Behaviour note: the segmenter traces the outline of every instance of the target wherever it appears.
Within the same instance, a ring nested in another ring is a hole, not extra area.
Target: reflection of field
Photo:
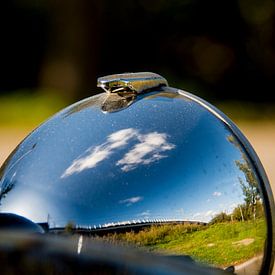
[[[217,266],[224,266],[235,265],[245,261],[263,252],[263,248],[266,234],[265,222],[262,218],[254,221],[220,223],[207,226],[191,225],[168,225],[152,226],[136,233],[130,232],[119,234],[111,234],[105,237],[106,240],[113,242],[125,242],[157,252],[167,254],[188,255],[197,260]]]

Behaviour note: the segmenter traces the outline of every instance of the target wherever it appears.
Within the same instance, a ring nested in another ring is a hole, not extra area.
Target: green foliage
[[[265,213],[264,214],[264,209],[262,204],[259,200],[253,207],[249,207],[245,204],[240,205],[234,209],[233,213],[232,211],[232,216],[234,220],[241,221],[244,219],[245,220],[251,220],[251,219],[264,217]]]
[[[153,225],[142,230],[137,233],[133,232],[134,231],[124,233],[114,234],[110,234],[102,238],[109,241],[114,242],[118,241],[135,244],[139,246],[149,246],[156,245],[160,243],[167,242],[180,237],[184,234],[190,233],[198,230],[202,226],[198,225],[191,225],[178,224],[174,225]]]
[[[253,166],[248,158],[247,153],[243,149],[237,139],[233,135],[229,135],[227,138],[229,142],[233,144],[236,148],[240,150],[241,154],[241,160],[235,160],[235,163],[238,168],[243,174],[245,181],[239,176],[239,182],[243,193],[244,199],[244,204],[240,205],[233,211],[235,215],[244,220],[255,219],[256,217],[263,216],[264,212],[261,206],[261,198],[260,193],[257,176],[256,175]]]
[[[73,234],[73,233],[75,229],[75,223],[73,221],[69,221],[66,225],[65,228],[65,232],[69,234]]]
[[[259,191],[258,184],[255,173],[253,169],[246,158],[243,153],[243,159],[245,160],[241,161],[237,160],[236,164],[242,172],[243,172],[245,176],[246,182],[244,182],[240,177],[239,179],[245,200],[246,206],[249,207],[254,207],[256,204],[260,199],[260,193]]]
[[[225,212],[220,212],[222,213],[217,214],[211,221],[210,223],[212,224],[217,223],[226,222],[231,220],[231,216],[226,214]]]
[[[220,213],[215,216],[210,222],[210,224],[225,222],[232,221],[246,221],[258,218],[263,218],[265,215],[263,206],[260,200],[257,200],[254,205],[247,205],[246,203],[239,205],[235,208],[231,214],[227,214],[223,212]]]
[[[167,254],[188,255],[201,262],[223,267],[240,263],[257,255],[263,252],[265,237],[266,239],[266,224],[264,219],[258,219],[242,222],[226,222],[211,224],[206,226],[200,225],[162,225],[158,226],[154,225],[136,233],[131,232],[116,234],[110,234],[104,237],[105,240],[110,241],[114,243],[119,242],[133,244],[136,246],[145,248],[153,251]],[[248,245],[242,244],[242,240],[252,240]]]

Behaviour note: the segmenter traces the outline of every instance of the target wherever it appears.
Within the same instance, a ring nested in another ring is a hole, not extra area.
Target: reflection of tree
[[[37,143],[31,144],[31,145],[30,149],[23,152],[24,153],[13,160],[12,160],[15,154],[18,153],[21,143],[14,149],[14,150],[6,160],[0,169],[0,205],[3,198],[13,189],[16,184],[16,180],[9,179],[5,176],[3,176],[12,170],[10,169],[12,169],[30,153],[36,148]],[[14,173],[14,177],[15,175],[17,173]]]
[[[244,174],[246,179],[246,184],[240,177],[239,179],[243,194],[245,198],[244,197],[245,203],[245,214],[243,214],[249,218],[253,217],[255,220],[256,214],[257,205],[260,200],[260,195],[259,191],[256,177],[252,170],[249,166],[247,162],[244,162],[236,161],[236,164],[239,168]]]
[[[210,223],[227,222],[225,221],[234,220],[241,221],[254,219],[264,217],[264,211],[263,206],[261,200],[260,192],[257,177],[253,167],[247,155],[236,138],[232,135],[227,136],[227,140],[231,143],[240,151],[241,155],[241,160],[235,160],[235,164],[245,177],[245,181],[243,178],[239,177],[239,181],[244,197],[244,203],[239,205],[235,207],[233,211],[230,215],[223,212],[219,213],[212,219]]]
[[[232,213],[228,214],[224,212],[221,212],[214,216],[212,220],[211,220],[209,224],[213,224],[226,222],[233,221],[248,221],[252,219],[252,217],[255,221],[255,219],[264,217],[264,211],[263,206],[260,200],[258,200],[253,206],[249,205],[248,204],[248,207],[246,202],[237,206],[234,208]]]
[[[4,187],[4,183],[3,186],[2,188],[1,186],[0,193],[0,204],[1,206],[1,202],[4,197],[5,199],[5,197],[9,192],[10,190],[11,192],[11,188],[12,190],[15,184],[15,182],[11,182],[11,183]]]
[[[74,232],[75,228],[75,223],[72,221],[68,221],[68,222],[65,227],[65,232],[69,234],[72,234]]]
[[[210,222],[210,224],[225,222],[230,221],[231,219],[230,215],[228,215],[224,212],[220,212],[219,214],[215,215],[215,217],[213,217],[213,218]]]
[[[232,143],[241,153],[241,160],[236,160],[235,163],[239,170],[243,173],[245,177],[245,181],[239,176],[239,180],[244,197],[245,203],[234,210],[235,213],[239,212],[242,219],[247,219],[256,218],[256,216],[264,213],[259,209],[262,209],[261,204],[261,200],[258,182],[256,175],[247,155],[241,147],[240,143],[236,139],[233,135],[228,136],[228,141]]]
[[[248,208],[246,203],[239,205],[234,209],[232,213],[232,217],[234,220],[241,221],[248,220],[254,218],[254,219],[263,217],[264,215],[264,211],[262,203],[260,201],[257,201],[255,205],[249,207]]]

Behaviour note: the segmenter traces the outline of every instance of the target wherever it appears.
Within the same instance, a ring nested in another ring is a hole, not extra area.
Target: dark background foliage
[[[257,1],[253,0],[211,0],[207,1],[191,0],[117,0],[66,0],[10,0],[1,2],[0,15],[0,32],[1,36],[0,53],[0,93],[7,93],[20,89],[34,89],[44,87],[56,90],[72,100],[96,93],[96,77],[113,73],[143,71],[154,71],[166,77],[172,85],[191,91],[207,99],[222,100],[227,99],[269,102],[275,100],[275,84],[274,80],[275,70],[275,40],[274,36],[275,4],[270,0]]]

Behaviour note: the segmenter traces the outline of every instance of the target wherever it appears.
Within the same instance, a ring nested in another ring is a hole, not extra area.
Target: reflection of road
[[[262,255],[253,258],[239,265],[235,266],[235,271],[237,275],[255,275],[259,274],[259,272],[261,265],[263,256]]]

